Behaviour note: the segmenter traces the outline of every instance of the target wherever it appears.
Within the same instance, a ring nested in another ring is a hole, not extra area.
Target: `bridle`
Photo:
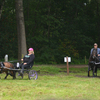
[[[94,60],[97,56],[97,50],[95,49],[93,49],[92,53],[92,57]]]
[[[1,62],[0,63],[1,67],[0,65],[1,69],[4,68],[4,64],[5,63]]]

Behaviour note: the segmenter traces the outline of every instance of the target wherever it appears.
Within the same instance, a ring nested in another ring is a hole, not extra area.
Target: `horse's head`
[[[1,68],[1,61],[0,63],[0,70]]]
[[[3,68],[3,64],[4,63],[0,62],[0,73],[2,72],[1,69]]]
[[[97,49],[93,49],[92,54],[93,55],[91,55],[93,59],[96,59],[97,55]]]
[[[0,69],[4,67],[4,63],[2,62],[0,62]]]
[[[94,48],[91,55],[90,54],[89,62],[92,61],[99,62],[99,59],[97,53],[97,49]]]

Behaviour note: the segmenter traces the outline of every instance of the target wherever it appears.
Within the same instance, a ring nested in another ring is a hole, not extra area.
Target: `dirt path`
[[[88,67],[88,65],[69,65],[69,68],[81,68]],[[62,68],[66,68],[68,66],[66,65],[56,65],[57,67]]]
[[[54,66],[60,68],[66,68],[68,66],[64,65],[33,65],[37,67],[40,66]],[[69,65],[69,68],[81,68],[88,67],[88,65]]]

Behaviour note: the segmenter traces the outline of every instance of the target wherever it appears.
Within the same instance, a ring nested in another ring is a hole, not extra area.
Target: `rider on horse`
[[[91,49],[91,55],[93,50],[94,49],[98,50],[97,51],[98,56],[100,56],[100,47],[99,49],[97,43],[94,43],[94,48]]]
[[[100,60],[100,47],[99,49],[97,43],[94,43],[94,48],[91,49],[90,55],[95,56],[99,58],[99,62]],[[97,55],[94,55],[95,54]]]

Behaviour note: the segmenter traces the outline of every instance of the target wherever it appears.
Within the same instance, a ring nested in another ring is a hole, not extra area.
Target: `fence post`
[[[68,59],[68,55],[66,58],[67,62],[66,60],[67,68],[67,75],[69,75],[69,66]]]
[[[85,65],[86,63],[86,55],[85,57]]]

